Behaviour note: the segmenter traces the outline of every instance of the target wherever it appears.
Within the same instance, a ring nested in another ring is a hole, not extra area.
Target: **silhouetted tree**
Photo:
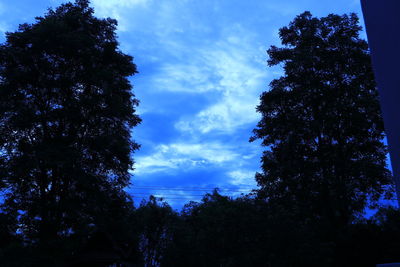
[[[400,246],[400,212],[397,208],[384,206],[379,209],[375,215],[368,219],[362,218],[358,220],[349,227],[346,235],[341,235],[338,239],[336,243],[338,250],[335,261],[341,263],[340,266],[370,266],[372,267],[379,263],[399,262],[400,258],[399,252]]]
[[[139,147],[131,138],[131,129],[141,121],[134,111],[138,101],[133,94],[128,77],[136,73],[136,66],[132,62],[132,57],[123,53],[119,49],[115,33],[117,22],[112,19],[99,19],[94,16],[88,0],[78,0],[74,3],[67,3],[47,12],[44,17],[37,17],[35,23],[20,25],[18,31],[6,33],[6,42],[0,46],[0,183],[4,193],[4,202],[0,210],[7,214],[16,214],[19,235],[29,244],[43,248],[49,256],[60,248],[62,240],[81,233],[87,234],[88,229],[97,229],[104,220],[114,220],[107,211],[112,203],[130,201],[123,188],[129,184],[130,176],[129,172],[133,164],[131,153]]]
[[[261,188],[258,196],[270,203],[278,203],[301,218],[332,226],[330,233],[334,236],[334,229],[339,229],[351,223],[358,215],[362,214],[367,204],[376,204],[379,199],[391,183],[390,173],[386,166],[386,148],[382,141],[384,137],[383,126],[376,87],[370,61],[370,57],[367,43],[359,37],[360,28],[357,15],[331,15],[319,19],[312,16],[308,11],[296,17],[287,27],[281,28],[279,32],[283,47],[272,46],[268,51],[269,56],[268,65],[272,66],[282,64],[285,75],[272,81],[269,90],[261,94],[261,102],[257,109],[262,116],[251,140],[260,139],[267,149],[262,156],[262,173],[256,174],[256,179]]]
[[[270,252],[267,248],[272,243],[267,243],[267,236],[269,227],[266,214],[263,209],[264,207],[257,205],[251,197],[240,197],[236,199],[226,196],[220,195],[217,190],[204,196],[201,202],[192,202],[186,205],[181,213],[180,219],[174,228],[173,237],[173,242],[168,248],[162,262],[162,266],[247,266],[268,266],[267,258]]]
[[[140,225],[140,235],[139,246],[142,253],[144,264],[145,267],[155,267],[159,266],[165,255],[165,250],[173,243],[172,236],[173,230],[178,219],[178,214],[164,201],[151,195],[148,201],[143,200],[136,212],[136,215]]]
[[[127,266],[142,266],[143,258],[141,251],[139,249],[139,238],[140,238],[142,222],[136,214],[137,210],[134,207],[133,203],[122,198],[111,196],[108,201],[108,205],[101,206],[103,216],[96,216],[96,225],[90,225],[89,229],[84,229],[80,235],[75,235],[75,242],[81,242],[80,246],[76,246],[74,256],[67,258],[68,266],[93,266],[113,266],[113,264],[120,267]],[[80,238],[81,234],[85,238]]]

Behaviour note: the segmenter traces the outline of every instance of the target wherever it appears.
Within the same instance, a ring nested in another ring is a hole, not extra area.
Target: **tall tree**
[[[74,3],[67,3],[49,11],[42,17],[37,17],[34,24],[20,24],[18,31],[7,33],[5,42],[0,47],[0,178],[5,197],[1,210],[9,213],[18,212],[18,231],[28,243],[51,247],[60,239],[76,234],[86,227],[98,227],[103,210],[108,210],[104,206],[112,200],[128,198],[123,190],[130,182],[129,170],[133,167],[132,152],[139,147],[131,138],[131,129],[139,123],[141,119],[134,113],[138,102],[133,93],[128,77],[137,72],[132,57],[121,52],[116,37],[117,21],[109,18],[101,19],[94,17],[88,0],[78,0]]]
[[[332,14],[322,18],[315,18],[308,11],[298,16],[286,27],[281,28],[279,32],[283,47],[272,46],[268,51],[268,66],[283,65],[284,75],[270,82],[270,90],[263,93],[257,110],[262,116],[251,140],[261,139],[263,146],[267,147],[262,157],[262,172],[256,175],[256,179],[261,188],[258,195],[270,203],[276,203],[301,217],[326,223],[336,228],[346,226],[365,210],[366,205],[376,203],[391,183],[390,174],[386,166],[386,148],[383,142],[384,134],[380,108],[377,98],[377,91],[371,66],[367,42],[359,37],[360,28],[357,16],[353,14],[340,16]]]
[[[195,267],[199,266],[269,266],[269,257],[272,253],[269,245],[277,246],[276,243],[266,238],[267,234],[265,230],[271,226],[267,220],[262,206],[256,205],[255,201],[249,197],[243,196],[235,199],[230,197],[221,195],[216,189],[212,192],[205,195],[200,202],[191,202],[185,205],[181,213],[180,220],[175,224],[175,228],[173,232],[173,242],[166,251],[161,266],[191,266]]]
[[[143,266],[146,267],[164,266],[161,263],[165,255],[165,251],[172,244],[173,232],[175,226],[178,222],[178,214],[164,201],[153,196],[150,196],[148,201],[144,200],[141,202],[140,206],[136,211],[136,215],[139,222],[140,236],[139,246],[143,256]]]

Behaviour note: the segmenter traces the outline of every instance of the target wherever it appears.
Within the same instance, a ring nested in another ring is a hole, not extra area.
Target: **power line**
[[[164,192],[162,195],[178,196],[190,196],[188,197],[193,196],[195,197],[200,196],[205,196],[203,195],[188,195],[172,194],[164,194]],[[142,193],[131,193],[134,195],[150,195],[148,196],[153,195],[160,195],[162,194],[158,194]]]
[[[169,194],[138,194],[136,193],[131,195],[133,197],[146,197],[146,198],[151,196],[158,197],[166,198],[177,197],[186,199],[190,200],[191,199],[201,199],[207,196],[203,195],[187,195]],[[222,197],[227,197],[232,198],[239,197],[241,196],[226,195]]]
[[[170,199],[177,200],[191,201],[194,199],[185,198],[169,197],[162,197],[154,196],[157,198],[167,199],[170,200]],[[133,196],[133,198],[140,199],[146,199],[146,198],[144,195],[143,197],[137,196]]]
[[[151,196],[153,196],[157,198],[170,199],[177,199],[189,201],[194,200],[199,200],[205,196],[206,195],[188,195],[170,194],[159,194],[141,193],[133,193],[131,197],[139,199],[146,199],[150,197]],[[234,196],[225,196],[228,197],[236,197]]]
[[[141,186],[134,186],[130,187],[130,192],[133,198],[138,199],[145,199],[151,196],[158,198],[162,198],[168,200],[177,200],[188,201],[199,200],[199,198],[205,197],[207,193],[216,189],[219,191],[229,195],[224,196],[231,197],[237,197],[239,192],[241,196],[245,193],[250,193],[256,188],[227,188],[213,187],[215,188],[197,186],[193,187],[182,187],[184,186],[177,187],[173,187],[153,185],[143,185]],[[183,194],[171,193],[174,192],[190,192],[193,194]],[[170,193],[163,193],[166,191],[173,191]],[[157,193],[157,191],[165,191],[161,193]],[[203,192],[205,193],[201,195],[196,193],[200,193]],[[148,191],[156,191],[153,193]]]
[[[141,190],[157,190],[176,191],[210,191],[216,189],[219,191],[242,192],[248,192],[256,189],[250,188],[246,189],[242,188],[211,188],[191,187],[171,187],[151,186],[138,186],[136,187],[131,187],[131,191],[136,189]]]
[[[193,186],[189,187],[185,186],[169,186],[151,185],[133,185],[133,187],[153,187],[170,188],[186,188],[199,189],[203,189],[212,190],[217,188],[218,189],[222,187],[220,186],[211,187]],[[241,188],[235,187],[225,187],[225,189],[239,189]],[[249,187],[243,188],[242,186],[242,189],[253,189],[253,187]]]

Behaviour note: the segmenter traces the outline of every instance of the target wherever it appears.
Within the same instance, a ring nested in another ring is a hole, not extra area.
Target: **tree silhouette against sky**
[[[123,190],[130,182],[130,171],[133,165],[132,152],[139,147],[131,138],[131,129],[141,121],[134,111],[138,101],[132,93],[132,87],[127,78],[136,73],[136,66],[132,62],[132,57],[120,52],[115,32],[117,24],[116,20],[95,18],[87,0],[80,0],[73,3],[63,4],[54,10],[50,9],[44,17],[38,17],[34,24],[22,24],[16,32],[7,33],[6,42],[0,46],[0,142],[1,156],[0,161],[1,185],[6,193],[2,210],[15,217],[18,225],[18,234],[27,242],[39,247],[57,249],[60,240],[72,236],[89,227],[96,228],[105,216],[104,212],[112,201],[128,201],[129,197]]]
[[[268,66],[281,65],[284,70],[284,75],[270,83],[270,90],[261,94],[261,102],[257,109],[262,116],[251,140],[261,139],[263,146],[267,147],[262,158],[262,172],[255,176],[261,188],[258,196],[271,202],[278,201],[301,217],[313,218],[340,227],[346,226],[363,213],[367,205],[376,203],[392,184],[391,175],[386,163],[387,149],[383,142],[384,131],[377,90],[371,65],[367,42],[359,37],[360,27],[358,17],[354,14],[340,16],[332,14],[326,17],[319,18],[313,17],[308,11],[298,16],[286,27],[281,28],[279,32],[283,47],[272,46],[268,51],[269,57]]]

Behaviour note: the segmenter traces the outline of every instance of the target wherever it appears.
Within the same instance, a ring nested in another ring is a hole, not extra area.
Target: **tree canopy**
[[[50,9],[43,17],[37,17],[35,23],[20,25],[18,31],[6,33],[6,42],[0,46],[0,177],[5,199],[2,209],[17,219],[19,236],[30,243],[48,248],[57,247],[58,241],[75,234],[88,227],[96,228],[108,203],[118,199],[129,201],[128,195],[122,190],[130,183],[130,171],[133,166],[132,154],[139,146],[131,139],[131,131],[141,120],[134,112],[138,102],[133,93],[128,77],[136,73],[136,66],[132,61],[132,57],[121,52],[115,33],[117,22],[112,19],[99,19],[94,16],[87,0],[79,0],[74,3],[63,4],[54,10]]]
[[[263,115],[255,130],[252,140],[261,139],[262,145],[267,148],[262,157],[262,173],[257,174],[256,179],[261,188],[258,196],[270,202],[278,202],[299,215],[339,226],[349,225],[359,215],[363,213],[367,205],[376,203],[392,184],[390,171],[386,167],[386,147],[383,142],[384,132],[377,92],[367,42],[359,37],[360,27],[357,16],[353,14],[340,16],[332,14],[322,18],[313,17],[308,11],[298,16],[286,27],[281,28],[279,32],[283,47],[272,46],[268,51],[270,66],[281,65],[284,70],[284,75],[270,82],[270,89],[261,95],[260,104],[256,110]]]

